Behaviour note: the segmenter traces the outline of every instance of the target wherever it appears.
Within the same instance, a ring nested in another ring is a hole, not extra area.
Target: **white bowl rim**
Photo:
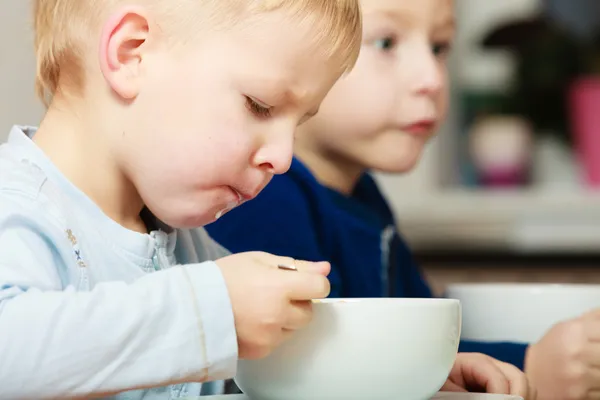
[[[444,304],[452,304],[460,302],[458,299],[438,298],[403,298],[399,297],[397,298],[332,298],[318,299],[314,300],[314,305],[337,304],[349,304],[354,303],[375,304],[379,304],[383,303],[392,304],[396,306],[400,306],[404,305],[411,306],[417,305],[430,306]]]
[[[524,283],[526,282],[511,283],[505,282],[507,283],[460,283],[447,285],[445,292],[447,293],[453,290],[464,292],[501,291],[520,290],[539,292],[550,291],[568,291],[573,290],[596,291],[600,290],[600,284],[572,283]]]

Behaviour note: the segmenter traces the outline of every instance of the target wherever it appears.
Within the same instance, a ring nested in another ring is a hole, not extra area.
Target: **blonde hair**
[[[198,26],[206,25],[206,21],[227,24],[241,22],[246,12],[266,12],[282,9],[290,12],[290,15],[315,25],[315,33],[320,44],[324,44],[330,56],[340,57],[344,72],[352,69],[358,56],[362,33],[361,15],[358,0],[158,0],[34,0],[35,49],[37,61],[36,92],[45,105],[49,105],[54,95],[66,86],[77,91],[83,87],[85,71],[83,64],[85,49],[90,46],[89,38],[92,32],[100,29],[100,24],[116,7],[126,2],[142,4],[155,10],[179,28],[185,27],[198,31]],[[205,11],[199,24],[198,4]]]

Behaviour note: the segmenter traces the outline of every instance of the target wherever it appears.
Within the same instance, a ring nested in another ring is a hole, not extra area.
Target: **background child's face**
[[[341,61],[321,55],[307,25],[301,25],[277,11],[260,17],[256,24],[247,24],[208,35],[197,43],[190,43],[180,50],[160,49],[146,55],[144,75],[139,94],[131,106],[129,125],[118,146],[120,161],[144,202],[161,220],[175,227],[194,227],[210,223],[221,213],[257,195],[275,174],[284,173],[290,166],[296,127],[316,111],[327,92],[341,74]]]
[[[454,33],[453,0],[364,0],[362,4],[364,15],[363,45],[356,68],[347,76],[338,81],[324,101],[318,116],[302,127],[298,137],[298,154],[305,152],[318,153],[334,162],[359,169],[372,169],[389,172],[406,172],[416,165],[427,142],[446,116],[448,96],[446,59]]]

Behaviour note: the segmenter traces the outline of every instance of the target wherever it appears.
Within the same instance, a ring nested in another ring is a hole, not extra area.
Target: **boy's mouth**
[[[424,119],[407,125],[401,128],[402,130],[408,133],[416,135],[426,135],[431,133],[435,129],[436,125],[436,121],[433,119]]]
[[[230,211],[239,205],[239,203],[237,202],[231,202],[233,203],[229,203],[226,207],[219,211],[215,214],[215,220],[216,220],[220,219],[223,215]]]
[[[244,190],[240,190],[232,188],[232,190],[236,193],[237,193],[240,204],[253,199],[261,192],[264,187],[263,185],[260,186],[255,188],[255,189],[247,191]]]
[[[219,219],[225,214],[241,204],[246,201],[244,197],[240,192],[233,188],[230,189],[237,195],[237,199],[233,201],[231,201],[222,209],[215,214],[215,220]]]

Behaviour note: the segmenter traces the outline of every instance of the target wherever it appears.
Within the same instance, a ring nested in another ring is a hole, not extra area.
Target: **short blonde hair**
[[[347,72],[352,69],[358,56],[362,34],[362,24],[359,0],[162,0],[34,0],[35,49],[37,61],[36,92],[47,107],[56,93],[62,89],[61,84],[77,91],[83,87],[85,70],[83,64],[84,52],[89,46],[89,37],[94,30],[99,30],[102,22],[115,8],[126,3],[142,4],[155,10],[180,29],[182,27],[198,30],[199,6],[204,12],[201,17],[202,25],[208,22],[234,23],[247,12],[266,12],[282,9],[303,20],[315,23],[315,32],[320,43],[325,44],[330,55],[340,57],[343,69]]]

